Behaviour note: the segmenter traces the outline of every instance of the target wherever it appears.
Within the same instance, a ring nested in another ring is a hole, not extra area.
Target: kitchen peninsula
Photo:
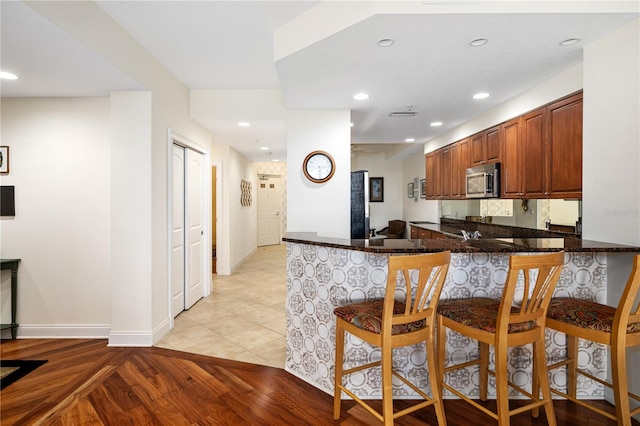
[[[607,257],[615,253],[639,253],[640,248],[583,240],[574,236],[563,237],[527,238],[516,236],[462,241],[462,238],[395,239],[355,240],[323,237],[310,233],[288,233],[284,239],[287,245],[287,349],[286,370],[332,395],[335,359],[335,319],[332,311],[338,306],[384,295],[388,255],[433,252],[448,250],[452,251],[450,267],[441,297],[447,299],[466,297],[485,297],[500,298],[511,255],[565,250],[565,263],[555,294],[559,296],[574,296],[606,303]],[[394,363],[429,392],[424,355],[416,346],[397,349]],[[531,351],[529,347],[512,348],[510,371],[510,379],[521,386],[529,387],[531,379]],[[373,369],[349,376],[349,385],[361,398],[380,398],[380,369]],[[345,350],[345,365],[370,362],[379,358],[379,353],[365,343],[347,334]],[[466,361],[475,358],[478,346],[465,338],[452,335],[447,340],[447,363]],[[606,373],[606,352],[604,347],[580,346],[581,358],[588,357],[593,372],[598,376]],[[456,377],[456,386],[468,395],[479,395],[477,367],[469,367]],[[550,362],[558,359],[564,354],[564,335],[548,331],[547,355]],[[604,394],[600,385],[582,389],[584,398],[599,398]],[[552,386],[563,387],[565,379],[563,370],[556,370],[550,378]],[[403,387],[393,387],[397,397],[413,398],[417,396]],[[439,224],[416,224],[432,231],[443,232]]]

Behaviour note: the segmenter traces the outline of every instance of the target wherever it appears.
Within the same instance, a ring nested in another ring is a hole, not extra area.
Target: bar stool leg
[[[533,364],[539,368],[534,368],[534,374],[537,374],[538,378],[539,388],[537,385],[532,389],[534,394],[538,394],[540,386],[542,390],[542,396],[546,403],[544,406],[548,425],[552,426],[556,426],[556,419],[549,384],[548,374],[546,366],[546,360],[544,338],[542,340],[535,343],[533,345],[535,364]]]
[[[579,341],[577,337],[566,334],[567,350],[567,395],[575,399],[577,395],[577,377],[578,375],[577,370],[578,366],[577,362],[578,356],[578,345]]]
[[[616,342],[612,342],[611,347],[612,377],[615,407],[618,424],[624,426],[631,426],[630,409],[628,393],[627,373],[625,348],[624,339],[619,339],[622,341]]]
[[[446,420],[442,396],[442,392],[439,381],[441,379],[436,360],[436,352],[433,337],[430,337],[426,342],[426,346],[427,364],[429,372],[429,377],[433,398],[439,401],[435,405],[435,409],[439,426],[446,426]]]
[[[345,332],[338,324],[336,327],[336,349],[334,395],[334,419],[337,420],[340,418],[341,402],[341,394],[342,392],[339,386],[342,384],[344,347]]]
[[[393,401],[392,370],[392,347],[388,343],[387,345],[383,344],[381,349],[382,365],[383,411],[384,425],[393,425],[394,421],[393,414]]]
[[[496,396],[498,423],[501,426],[506,426],[510,425],[509,407],[508,365],[508,353],[506,345],[500,348],[496,344],[495,351],[495,368]]]
[[[489,360],[489,345],[483,342],[479,342],[480,371],[479,383],[480,389],[480,400],[486,401],[488,396],[488,382]]]

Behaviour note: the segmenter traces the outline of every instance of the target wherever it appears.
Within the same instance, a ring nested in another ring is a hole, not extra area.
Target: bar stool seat
[[[501,301],[484,298],[454,299],[438,304],[437,342],[439,366],[439,382],[442,387],[498,421],[499,426],[509,425],[511,416],[531,409],[536,417],[539,407],[544,406],[548,423],[555,426],[555,415],[550,393],[546,369],[535,369],[536,365],[546,366],[546,361],[544,340],[546,311],[561,272],[564,261],[564,252],[539,255],[510,255],[509,267]],[[496,383],[496,412],[490,410],[456,389],[445,380],[450,372],[479,364],[479,400],[486,400],[488,395],[488,374],[494,374]],[[534,366],[531,393],[508,380],[508,347],[533,344]],[[447,329],[479,341],[479,358],[452,365],[445,365]],[[526,405],[510,410],[509,403],[509,385],[529,399]],[[494,347],[495,371],[489,370],[489,345]]]
[[[633,259],[633,268],[621,297],[617,308],[586,300],[574,298],[555,298],[551,300],[547,315],[546,327],[565,333],[567,338],[567,359],[548,366],[548,371],[567,365],[567,393],[551,388],[552,392],[561,396],[615,421],[620,425],[631,426],[631,416],[640,413],[640,407],[631,411],[629,397],[640,401],[640,397],[628,391],[626,348],[640,345],[640,303],[633,309],[634,304],[640,290],[640,254]],[[578,367],[578,342],[580,338],[609,346],[611,350],[611,362],[612,382],[607,382]],[[577,399],[577,379],[579,374],[613,389],[615,404],[615,415],[591,405],[584,401]]]
[[[550,303],[547,315],[548,319],[563,322],[571,326],[579,327],[585,329],[607,333],[611,333],[616,312],[616,308],[583,299],[565,297],[561,298],[553,298]],[[636,333],[640,332],[640,321],[627,324],[626,333]]]
[[[386,425],[392,425],[395,419],[430,405],[434,405],[439,425],[446,426],[446,421],[443,403],[438,385],[434,331],[436,309],[448,270],[450,259],[450,251],[437,253],[388,257],[388,273],[384,299],[377,299],[354,303],[335,308],[336,322],[336,344],[335,367],[334,420],[340,419],[341,396],[343,392],[352,398],[370,413]],[[393,370],[393,348],[419,344],[424,345],[432,396],[430,396],[404,376]],[[350,391],[343,381],[344,376],[377,366],[381,367],[382,403],[382,413]],[[344,369],[344,360],[345,331],[371,344],[380,348],[381,360]],[[408,408],[394,412],[393,401],[393,375],[424,399]]]

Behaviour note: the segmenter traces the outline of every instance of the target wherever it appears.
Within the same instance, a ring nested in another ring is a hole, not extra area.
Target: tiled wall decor
[[[287,351],[286,370],[330,394],[333,394],[335,343],[335,320],[333,309],[337,306],[384,295],[386,281],[387,259],[385,255],[296,243],[287,243]],[[508,267],[508,254],[464,253],[452,253],[450,268],[442,295],[443,299],[477,296],[500,298]],[[564,268],[556,290],[556,295],[570,295],[589,299],[604,303],[606,295],[606,255],[599,253],[566,253]],[[395,351],[394,364],[430,392],[424,352],[419,346],[401,348]],[[358,395],[364,398],[381,398],[380,369],[370,369],[349,376],[347,385]],[[531,381],[531,346],[511,349],[510,380],[528,389]],[[356,363],[372,362],[380,358],[379,349],[374,348],[347,333],[345,352],[345,369]],[[606,374],[606,349],[600,345],[581,343],[579,358],[580,366],[601,377]],[[477,355],[477,343],[465,337],[451,333],[447,343],[447,363],[471,360]],[[474,365],[448,378],[459,390],[474,397],[479,394],[478,368]],[[562,333],[547,332],[547,355],[550,362],[557,360],[565,354],[565,339]],[[579,397],[602,398],[602,387],[583,380],[579,385]],[[563,389],[565,378],[564,369],[557,369],[550,375],[552,386]],[[400,397],[416,397],[414,392],[404,386],[394,384],[394,394]],[[494,382],[490,377],[490,395],[495,397]]]
[[[546,229],[546,220],[550,220],[551,214],[551,200],[547,199],[543,199],[541,200],[537,200],[538,215],[537,217],[538,221],[537,225],[538,229]]]
[[[513,209],[514,201],[509,199],[501,200],[503,199],[484,199],[480,201],[480,214],[483,216],[513,216]]]
[[[240,184],[241,192],[241,198],[240,200],[241,206],[246,207],[250,207],[252,202],[251,189],[251,182],[250,182],[246,180],[242,179]]]

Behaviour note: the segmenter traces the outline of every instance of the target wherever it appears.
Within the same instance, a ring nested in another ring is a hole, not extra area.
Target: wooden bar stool
[[[388,261],[388,275],[384,299],[379,299],[346,305],[335,309],[336,323],[335,389],[334,394],[334,419],[340,419],[341,394],[343,391],[386,425],[392,425],[395,419],[430,405],[435,405],[439,425],[446,425],[445,413],[437,381],[434,341],[434,325],[437,305],[449,267],[450,251],[438,253],[402,256],[389,256]],[[432,392],[432,398],[397,372],[392,370],[392,356],[394,348],[416,344],[425,341],[426,356]],[[342,381],[344,375],[370,368],[381,365],[382,371],[382,414],[345,387]],[[382,360],[354,367],[343,371],[343,366],[345,331],[373,345],[380,347]],[[393,412],[392,376],[395,376],[426,400],[398,412]],[[403,301],[395,300],[402,294]]]
[[[563,393],[555,389],[551,391],[626,426],[631,425],[631,416],[640,413],[640,408],[630,411],[629,396],[640,401],[640,396],[628,392],[626,353],[626,348],[640,345],[640,303],[632,309],[640,289],[640,254],[634,257],[633,268],[617,308],[582,299],[570,298],[552,298],[547,315],[547,327],[565,333],[567,340],[567,359],[548,366],[548,370],[567,365],[567,393]],[[609,346],[611,351],[612,383],[607,382],[578,367],[578,341],[581,338]],[[613,389],[616,413],[614,415],[585,402],[577,399],[577,379],[578,373]],[[638,366],[634,366],[633,373],[638,374]]]
[[[441,386],[498,421],[498,425],[509,425],[510,416],[531,410],[537,415],[537,408],[544,405],[548,422],[551,426],[556,424],[546,369],[533,368],[534,374],[538,373],[539,381],[533,380],[531,393],[516,385],[508,380],[508,348],[533,343],[534,365],[546,366],[545,343],[545,328],[546,312],[561,271],[564,261],[564,252],[539,255],[512,255],[509,260],[509,268],[501,300],[482,298],[456,299],[440,303],[438,307],[438,349],[440,382]],[[445,382],[446,373],[476,364],[480,364],[480,400],[487,400],[488,374],[494,374],[496,383],[497,413],[486,408],[454,388]],[[479,359],[445,367],[446,329],[451,330],[477,340],[479,344]],[[529,398],[531,402],[526,405],[513,410],[509,410],[509,385]],[[489,371],[489,345],[493,345],[495,350],[495,371]],[[539,399],[539,386],[542,387],[543,400]],[[516,288],[519,283],[523,284],[522,290]]]

